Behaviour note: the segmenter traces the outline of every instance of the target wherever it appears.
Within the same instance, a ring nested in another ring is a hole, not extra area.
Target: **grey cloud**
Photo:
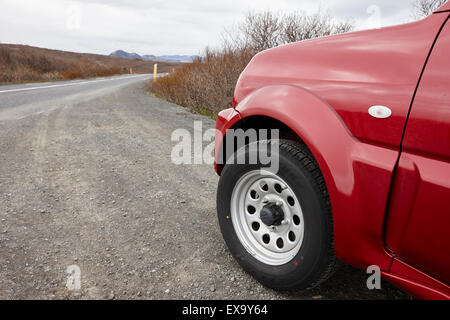
[[[412,0],[381,0],[377,1],[365,0],[247,0],[215,0],[211,1],[189,0],[81,0],[77,1],[59,0],[42,0],[38,2],[31,0],[1,0],[0,5],[0,41],[12,43],[18,42],[45,47],[74,51],[88,51],[107,54],[117,48],[142,54],[198,54],[207,45],[217,45],[220,40],[220,34],[225,27],[229,27],[241,19],[243,14],[249,10],[272,10],[286,12],[297,10],[315,11],[320,7],[339,19],[354,18],[359,28],[372,27],[367,22],[370,16],[366,9],[371,5],[377,5],[381,10],[380,22],[383,26],[408,21]],[[76,30],[68,30],[66,23],[70,13],[68,9],[73,7],[80,8],[80,28]]]

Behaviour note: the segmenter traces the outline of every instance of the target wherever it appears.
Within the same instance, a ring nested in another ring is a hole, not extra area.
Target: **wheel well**
[[[308,148],[302,139],[289,127],[282,122],[276,119],[270,117],[264,116],[251,116],[246,118],[245,118],[238,122],[230,128],[235,130],[239,129],[246,130],[251,129],[255,129],[257,132],[261,129],[265,129],[269,130],[269,140],[270,138],[270,129],[279,129],[279,139],[284,139],[288,140],[295,141],[303,145],[309,152]],[[220,153],[221,153],[222,163],[226,163],[226,159],[224,159],[225,156],[223,151],[226,150],[226,137],[225,135],[223,142]],[[219,165],[219,169],[221,173],[223,165]],[[236,143],[234,148],[236,149]],[[238,150],[233,150],[235,152]]]
[[[302,141],[294,131],[282,122],[270,117],[264,116],[250,116],[252,117],[245,118],[240,121],[233,126],[232,129],[242,129],[244,130],[252,128],[257,130],[264,129],[278,129],[280,133],[280,139],[284,139],[298,141]]]

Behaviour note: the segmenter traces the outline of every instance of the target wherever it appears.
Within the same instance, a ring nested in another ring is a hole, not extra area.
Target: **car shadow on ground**
[[[413,298],[407,294],[386,281],[382,280],[380,290],[369,290],[366,285],[369,275],[363,270],[357,269],[341,262],[339,267],[335,274],[328,280],[317,287],[306,292],[283,294],[289,299],[315,299],[319,300],[324,299],[349,299],[349,297],[358,300],[365,300],[369,299],[378,300],[390,299],[397,300],[408,300]]]

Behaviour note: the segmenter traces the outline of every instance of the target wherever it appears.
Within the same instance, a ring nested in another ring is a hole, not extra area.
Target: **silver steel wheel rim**
[[[234,229],[240,241],[247,251],[256,259],[268,265],[279,266],[292,261],[299,251],[303,242],[304,232],[304,220],[301,206],[294,192],[285,181],[278,176],[270,172],[262,170],[254,170],[243,175],[236,184],[231,196],[231,217]],[[281,207],[285,215],[281,226],[268,226],[261,220],[260,211],[268,204],[275,204]]]

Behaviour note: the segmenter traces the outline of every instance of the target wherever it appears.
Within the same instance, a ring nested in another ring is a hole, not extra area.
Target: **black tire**
[[[302,144],[287,140],[280,140],[279,147],[279,158],[280,166],[278,174],[291,187],[298,198],[303,211],[305,225],[303,242],[297,256],[288,263],[280,266],[267,265],[254,258],[242,245],[236,233],[230,218],[230,204],[232,193],[237,182],[245,173],[264,167],[259,164],[227,164],[222,171],[218,187],[217,200],[218,219],[223,237],[231,253],[245,271],[249,273],[261,283],[270,288],[281,291],[297,291],[311,289],[330,277],[336,267],[336,259],[334,253],[333,224],[330,203],[327,190],[323,176],[315,160],[307,148]],[[245,152],[247,156],[256,149],[246,146],[236,153]],[[258,142],[258,144],[269,143],[271,141]]]

